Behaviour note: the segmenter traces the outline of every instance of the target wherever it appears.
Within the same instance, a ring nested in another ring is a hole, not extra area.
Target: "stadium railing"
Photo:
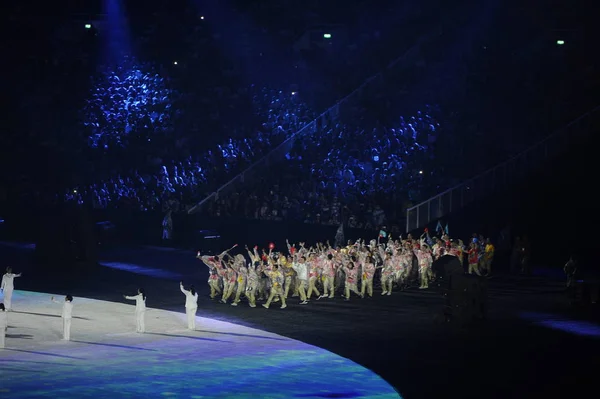
[[[406,232],[419,229],[453,212],[459,211],[471,203],[510,186],[528,176],[540,168],[550,159],[567,150],[572,142],[578,138],[600,128],[600,105],[579,117],[563,128],[550,135],[507,160],[473,177],[406,210]]]

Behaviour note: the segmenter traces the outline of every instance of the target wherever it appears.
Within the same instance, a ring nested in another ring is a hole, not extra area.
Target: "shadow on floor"
[[[5,348],[4,350],[11,351],[27,353],[35,354],[39,355],[50,356],[69,359],[80,360],[85,360],[84,358],[57,354],[45,352],[33,351],[26,350],[16,349]]]
[[[21,369],[18,368],[2,367],[2,372],[9,371],[21,372],[25,372],[29,374],[42,373],[47,373],[47,371],[41,370]]]
[[[96,345],[110,347],[125,349],[137,350],[146,351],[152,351],[156,352],[158,350],[145,348],[130,346],[124,345],[112,344],[93,342],[71,340],[71,342],[90,345]]]
[[[160,333],[147,333],[145,334],[152,335],[162,336],[169,337],[186,338],[191,339],[207,341],[218,342],[229,342],[231,341],[226,341],[215,339],[202,337],[198,337],[183,335],[174,334]]]
[[[33,335],[25,334],[6,334],[7,339],[8,338],[25,339],[33,339]]]
[[[361,393],[357,392],[341,392],[337,393],[331,392],[333,393],[327,393],[305,394],[297,395],[294,397],[305,398],[309,398],[307,397],[316,398],[354,398],[363,396]]]
[[[38,364],[48,365],[67,366],[73,366],[72,364],[55,362],[34,361],[18,359],[0,359],[0,363],[5,362],[25,363]]]
[[[60,318],[62,317],[61,315],[53,314],[36,313],[32,312],[12,311],[11,313],[25,314],[38,316],[51,317],[56,318]],[[73,319],[86,320],[88,321],[92,319],[82,317],[74,316]]]
[[[283,341],[290,341],[290,339],[263,336],[257,335],[238,333],[225,332],[215,331],[201,330],[197,330],[195,331],[214,334],[228,335],[233,336],[245,337],[256,338],[272,340]]]

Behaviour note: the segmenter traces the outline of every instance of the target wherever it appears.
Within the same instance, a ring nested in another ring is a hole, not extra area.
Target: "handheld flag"
[[[443,232],[443,228],[440,220],[438,220],[435,231],[437,232],[435,233],[438,233]]]

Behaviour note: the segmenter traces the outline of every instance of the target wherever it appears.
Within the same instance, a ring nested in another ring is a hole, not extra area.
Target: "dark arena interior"
[[[595,240],[599,233],[591,193],[597,175],[595,138],[600,131],[598,29],[593,5],[582,1],[303,0],[107,0],[50,2],[24,0],[8,4],[5,21],[0,196],[0,398],[557,398],[598,396],[600,361],[600,277]]]

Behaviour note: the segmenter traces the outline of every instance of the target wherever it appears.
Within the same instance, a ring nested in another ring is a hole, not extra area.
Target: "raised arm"
[[[182,282],[180,282],[180,289],[183,294],[187,296],[189,292],[190,291],[185,290]]]
[[[378,249],[378,253],[381,259],[384,260],[385,258],[385,249],[380,246],[378,246],[377,251]]]
[[[230,248],[222,252],[219,256],[220,258],[226,255],[229,255],[228,252],[237,247],[238,244],[233,245],[231,248]]]
[[[288,239],[286,239],[286,245],[288,249],[288,251],[291,255],[292,253],[292,248],[295,246],[292,244],[290,244]]]
[[[259,258],[252,252],[251,252],[247,246],[245,248],[249,256],[251,263],[254,264],[254,262],[258,261]]]
[[[210,268],[214,267],[214,260],[210,260],[213,258],[210,256],[208,256],[204,255],[206,256],[201,256],[200,259],[206,266]]]

